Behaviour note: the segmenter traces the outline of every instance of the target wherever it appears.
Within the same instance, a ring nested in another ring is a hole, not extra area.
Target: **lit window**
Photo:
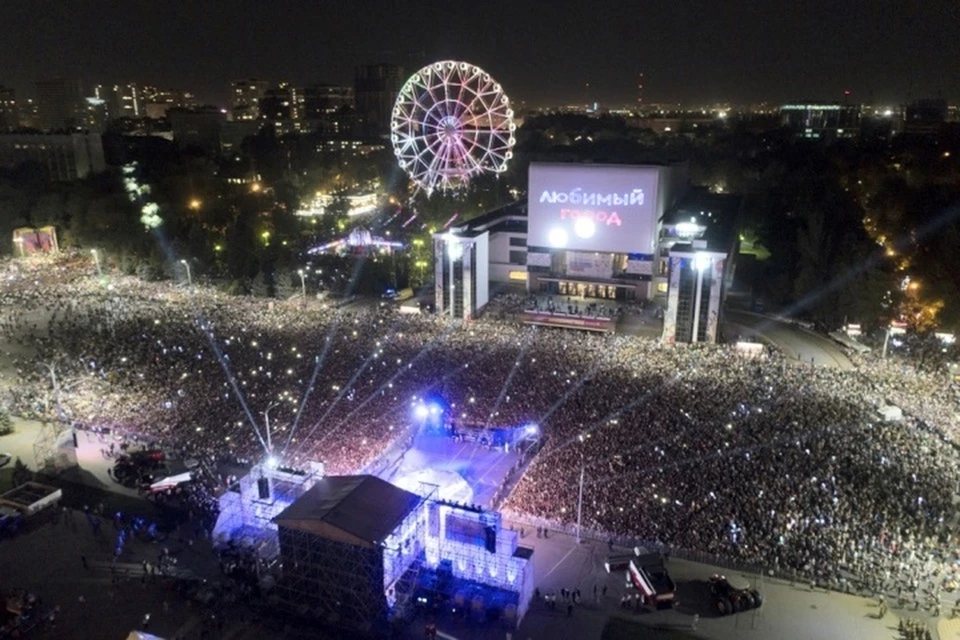
[[[668,283],[666,282],[660,282],[657,286],[657,292],[660,293],[667,293],[668,291]]]
[[[509,271],[509,280],[526,281],[527,279],[527,272],[523,271]]]

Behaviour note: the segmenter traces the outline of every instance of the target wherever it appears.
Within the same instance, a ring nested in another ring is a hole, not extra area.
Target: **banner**
[[[573,276],[581,276],[594,278],[607,279],[612,278],[613,266],[613,255],[608,253],[588,253],[568,251],[566,254],[566,274]]]
[[[641,260],[628,260],[626,265],[625,272],[629,274],[652,275],[653,271],[653,262],[649,260],[639,261]]]
[[[551,254],[545,253],[527,252],[527,266],[547,267],[551,267]]]

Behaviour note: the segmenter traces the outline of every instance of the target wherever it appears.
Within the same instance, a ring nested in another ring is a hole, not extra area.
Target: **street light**
[[[906,328],[902,325],[899,326],[892,322],[886,329],[882,352],[882,359],[886,360],[890,335],[902,335],[906,333]]]
[[[264,414],[266,437],[266,441],[269,459],[273,459],[272,443],[271,438],[271,432],[269,418],[269,411],[277,406],[279,403],[272,403],[264,410]]]
[[[577,536],[576,540],[578,545],[581,543],[582,513],[582,504],[585,468],[585,459],[582,445],[580,448],[581,460],[581,467],[579,481],[579,488],[577,514]],[[581,445],[584,443],[584,435],[580,433],[579,438]]]
[[[297,272],[299,276],[301,281],[302,297],[305,302],[306,299],[305,277],[305,273],[303,269],[299,269]]]
[[[189,201],[188,206],[190,209],[195,211],[200,209],[202,203],[198,198],[194,198]]]
[[[188,287],[192,286],[192,276],[190,267],[189,262],[185,259],[181,259],[180,262],[185,267],[187,276],[188,283]]]
[[[99,256],[98,250],[94,248],[90,250],[94,258],[97,270],[98,276],[102,276],[102,271]]]

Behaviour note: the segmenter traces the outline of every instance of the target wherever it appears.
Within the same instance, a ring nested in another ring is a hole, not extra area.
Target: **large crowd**
[[[267,411],[271,453],[293,467],[323,460],[329,473],[354,473],[371,464],[411,421],[413,405],[430,394],[445,399],[452,420],[492,425],[539,424],[548,441],[505,502],[508,511],[566,524],[576,520],[580,469],[584,470],[583,525],[592,529],[811,576],[837,587],[854,579],[872,590],[895,589],[915,595],[920,585],[953,587],[958,455],[956,387],[943,375],[921,374],[904,361],[892,364],[865,357],[853,371],[797,365],[771,352],[763,360],[746,360],[722,345],[667,346],[653,340],[523,327],[508,312],[527,303],[517,298],[477,321],[456,325],[435,316],[398,314],[387,304],[337,306],[299,300],[278,302],[228,297],[200,287],[188,289],[113,276],[107,281],[89,277],[70,264],[28,266],[6,264],[0,289],[0,344],[8,343],[5,401],[19,415],[54,415],[88,426],[145,434],[167,448],[198,459],[261,458],[267,450]],[[890,402],[905,410],[901,421],[886,421],[879,410]]]

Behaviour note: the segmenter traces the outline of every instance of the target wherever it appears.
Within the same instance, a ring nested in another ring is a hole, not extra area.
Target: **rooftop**
[[[368,475],[328,476],[321,479],[309,490],[273,519],[277,524],[289,528],[305,528],[304,523],[322,523],[347,533],[370,544],[377,544],[385,540],[422,499],[417,495],[399,488],[377,477]]]

